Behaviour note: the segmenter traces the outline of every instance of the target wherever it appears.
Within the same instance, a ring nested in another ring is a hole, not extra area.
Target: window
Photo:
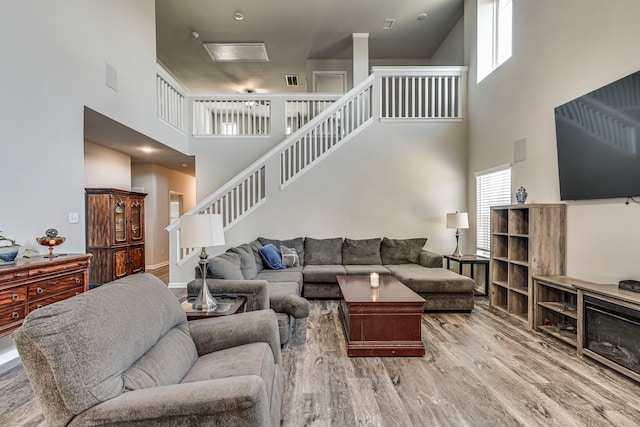
[[[236,135],[238,134],[237,125],[236,123],[227,122],[223,122],[221,125],[221,134],[224,135]]]
[[[490,247],[490,208],[493,206],[510,205],[511,201],[511,171],[510,167],[500,167],[500,168],[476,174],[476,193],[477,197],[476,204],[477,217],[476,221],[477,227],[476,246],[478,254],[489,255]]]
[[[513,11],[512,0],[478,0],[477,25],[477,81],[479,82],[492,72],[495,69],[512,56],[512,39]]]

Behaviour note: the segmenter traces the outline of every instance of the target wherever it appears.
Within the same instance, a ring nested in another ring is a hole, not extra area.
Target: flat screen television
[[[640,71],[639,71],[555,108],[555,118],[560,187],[561,200],[577,200],[640,196]]]

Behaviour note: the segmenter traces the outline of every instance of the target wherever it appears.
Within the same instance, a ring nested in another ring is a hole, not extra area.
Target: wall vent
[[[393,19],[386,19],[384,20],[383,29],[386,30],[390,30],[394,24],[395,20]]]
[[[287,86],[290,87],[294,87],[299,85],[298,82],[298,75],[295,75],[291,74],[289,75],[285,75],[286,83]]]

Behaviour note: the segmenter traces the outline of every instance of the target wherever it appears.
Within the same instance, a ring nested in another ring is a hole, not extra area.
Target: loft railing
[[[427,67],[416,69],[412,69],[404,67],[374,67],[374,72],[380,72],[381,84],[380,102],[382,119],[434,120],[461,119],[463,114],[463,99],[461,95],[466,93],[466,77],[461,71],[461,67]]]
[[[246,136],[269,135],[271,131],[271,102],[267,97],[259,95],[236,95],[240,99],[236,99],[228,95],[224,97],[207,97],[210,99],[193,99],[193,136]]]
[[[187,98],[179,83],[178,83],[158,64],[156,74],[157,110],[158,119],[159,118],[182,132],[186,132],[187,102]]]
[[[287,99],[285,106],[285,134],[289,135],[295,132],[335,102],[341,95],[330,96],[325,94],[321,99],[309,99],[306,97],[303,99]]]
[[[427,67],[415,69],[377,67],[370,76],[338,100],[327,105],[317,104],[321,110],[281,142],[218,190],[200,202],[185,215],[200,213],[223,213],[225,230],[231,227],[267,201],[269,191],[282,190],[363,129],[377,117],[382,121],[396,120],[409,121],[461,121],[465,112],[466,76],[466,67]],[[239,103],[247,104],[246,96],[229,95],[226,100],[220,97],[205,100],[200,97],[194,100],[193,135],[214,135],[216,117],[221,117],[221,111],[225,110],[224,117],[231,117],[228,123],[245,116],[234,110],[245,109]],[[171,263],[183,264],[199,251],[179,248],[179,222],[176,221],[166,228],[172,235]],[[279,95],[253,94],[252,99],[266,104]],[[222,109],[212,108],[215,102],[227,106]],[[307,108],[317,102],[316,98],[308,101]],[[288,111],[285,106],[285,123],[288,123]]]

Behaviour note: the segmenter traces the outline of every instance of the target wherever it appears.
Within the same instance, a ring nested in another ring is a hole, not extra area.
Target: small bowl
[[[17,255],[19,250],[19,246],[2,246],[4,247],[0,247],[0,264],[6,263],[10,263],[14,261]]]

